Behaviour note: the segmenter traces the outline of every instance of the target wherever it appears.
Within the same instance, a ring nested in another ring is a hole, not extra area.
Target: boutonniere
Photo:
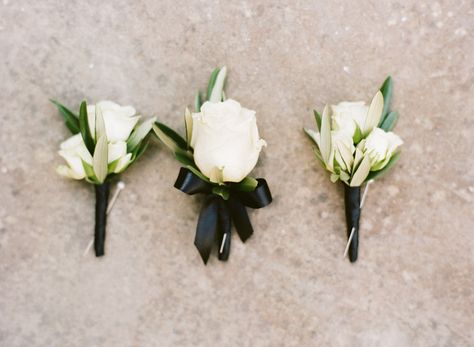
[[[389,107],[393,90],[392,81],[389,76],[371,101],[370,106],[366,106],[364,102],[342,102],[336,105],[326,105],[321,116],[318,112],[314,111],[315,118],[319,132],[305,129],[308,136],[316,143],[315,154],[320,163],[330,174],[331,182],[341,181],[344,186],[345,208],[348,241],[345,254],[348,250],[350,262],[355,262],[358,256],[359,224],[361,209],[368,186],[372,181],[388,171],[398,160],[403,142],[395,133],[391,132],[398,118],[397,112],[390,112]],[[364,195],[361,201],[361,186],[366,183]]]
[[[52,100],[57,107],[64,120],[67,127],[73,135],[60,145],[59,155],[64,158],[67,164],[58,167],[57,171],[60,175],[77,180],[85,180],[94,185],[96,196],[95,225],[94,242],[95,253],[97,257],[104,255],[104,249],[107,213],[110,185],[112,179],[123,172],[142,155],[146,148],[148,143],[145,139],[152,127],[155,117],[139,124],[140,115],[136,115],[135,109],[130,106],[122,106],[110,101],[102,101],[94,105],[87,105],[85,101],[81,103],[78,115],[61,104]]]
[[[266,144],[259,136],[255,115],[255,111],[243,107],[235,100],[227,99],[223,90],[226,77],[226,67],[215,69],[211,75],[204,103],[199,91],[195,99],[194,114],[186,108],[184,116],[185,120],[186,136],[182,137],[176,132],[160,122],[156,122],[153,126],[156,135],[174,154],[176,159],[183,164],[174,186],[183,192],[190,195],[201,193],[207,196],[199,216],[194,243],[206,265],[214,244],[217,246],[219,260],[226,261],[229,256],[231,241],[231,223],[232,221],[241,239],[244,243],[254,232],[245,207],[258,208],[266,206],[272,201],[271,193],[264,178],[255,179],[248,175],[256,164],[261,150]]]

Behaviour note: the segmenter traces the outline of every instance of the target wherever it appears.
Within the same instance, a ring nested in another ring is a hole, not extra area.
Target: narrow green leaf
[[[92,138],[91,133],[88,122],[87,111],[87,105],[85,100],[81,104],[80,108],[79,119],[79,124],[81,135],[86,146],[91,155],[94,153],[94,141]]]
[[[196,94],[194,102],[194,108],[196,113],[199,113],[201,109],[202,104],[201,93],[198,91]]]
[[[95,149],[93,157],[93,167],[95,175],[99,183],[103,183],[107,177],[108,169],[108,146],[107,139],[106,135],[102,135],[98,140]]]
[[[220,70],[216,78],[215,83],[211,91],[211,96],[210,94],[209,101],[212,102],[219,102],[223,100],[223,90],[225,82],[227,72],[227,68],[225,66],[220,69]]]
[[[368,113],[362,130],[363,136],[367,135],[371,132],[373,128],[377,127],[381,118],[382,113],[384,105],[384,101],[382,93],[378,91],[373,98],[371,103],[369,107]]]
[[[378,171],[374,171],[370,172],[366,179],[366,181],[372,180],[380,177],[387,172],[390,168],[394,166],[399,159],[401,152],[397,152],[392,156],[390,160],[385,167]]]
[[[188,108],[186,108],[185,111],[184,118],[185,118],[186,138],[187,148],[189,149],[191,146],[192,129],[193,125],[193,120],[192,115]]]
[[[329,107],[330,106],[326,105],[323,111],[321,126],[320,147],[321,155],[326,165],[332,167],[329,162],[330,157],[331,153],[331,128],[329,111]]]
[[[258,184],[258,182],[255,178],[248,176],[247,176],[240,182],[234,185],[235,188],[240,191],[246,192],[250,192],[254,191]]]
[[[148,147],[149,143],[148,141],[142,141],[139,146],[136,147],[135,150],[132,155],[132,162],[133,162],[139,159],[144,153]]]
[[[137,127],[135,128],[130,136],[127,141],[127,152],[133,152],[140,144],[143,140],[149,133],[151,131],[152,127],[156,120],[156,116],[151,118],[143,122]]]
[[[318,147],[319,149],[319,140],[318,138],[319,134],[314,131],[315,130],[309,129],[304,128],[304,130],[306,134]]]
[[[162,142],[174,152],[176,152],[176,149],[179,148],[186,150],[187,146],[186,140],[185,140],[177,133],[173,130],[167,126],[157,121],[153,124],[153,128],[155,133]]]
[[[314,115],[317,126],[319,133],[321,130],[321,115],[317,112],[319,111],[313,110]]]
[[[209,100],[214,86],[219,72],[219,68],[217,68],[212,71],[208,85],[207,92],[207,96],[206,94],[207,100]]]
[[[195,166],[195,164],[192,155],[187,155],[181,152],[175,152],[175,157],[178,161],[187,166]]]
[[[57,108],[64,120],[67,127],[71,132],[72,134],[76,134],[80,132],[78,116],[71,111],[63,105],[56,101],[50,98],[50,102],[54,104]]]
[[[93,180],[96,180],[96,177],[92,166],[83,160],[81,158],[82,163],[85,173],[86,177],[87,177]]]
[[[358,124],[356,124],[355,133],[354,131],[353,140],[354,144],[358,144],[362,139],[363,137],[362,132]]]
[[[395,125],[398,119],[398,113],[395,111],[391,112],[385,117],[385,119],[380,126],[380,128],[381,128],[387,132],[391,131]]]
[[[383,95],[384,101],[383,111],[379,125],[380,126],[389,112],[389,109],[392,97],[393,89],[393,84],[391,76],[388,76],[382,85],[380,89]]]
[[[353,175],[350,184],[351,187],[355,187],[359,186],[364,182],[368,175],[370,170],[370,159],[368,155],[366,155],[363,159],[358,168]]]

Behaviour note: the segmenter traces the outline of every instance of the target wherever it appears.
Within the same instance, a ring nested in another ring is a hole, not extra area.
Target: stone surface
[[[370,1],[348,2],[299,1],[83,1],[79,2],[3,0],[0,4],[1,155],[0,160],[0,345],[5,346],[376,346],[474,346],[474,240],[473,232],[474,182],[473,1]],[[275,202],[265,209],[250,212],[256,233],[244,246],[234,234],[230,260],[223,264],[214,257],[204,267],[192,242],[201,199],[184,195],[172,187],[180,165],[156,141],[143,158],[123,176],[126,186],[109,218],[106,256],[100,259],[83,252],[93,234],[93,187],[58,177],[53,169],[62,162],[56,151],[68,132],[48,98],[54,98],[76,109],[83,98],[93,102],[104,98],[135,106],[145,116],[157,115],[161,120],[181,130],[184,106],[191,105],[196,88],[204,89],[211,69],[225,63],[230,70],[226,93],[256,111],[262,136],[268,143],[254,174],[268,178]],[[392,172],[372,186],[363,211],[359,262],[351,264],[341,256],[345,245],[345,227],[341,187],[331,183],[312,155],[311,145],[302,132],[303,126],[313,126],[312,109],[343,100],[369,100],[388,73],[396,81],[393,108],[401,114],[396,130],[405,141],[402,158]]]

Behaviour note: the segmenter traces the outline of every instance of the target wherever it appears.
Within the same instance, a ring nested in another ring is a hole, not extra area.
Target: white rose
[[[383,168],[388,162],[397,149],[404,143],[397,135],[392,132],[386,132],[382,129],[378,128],[374,128],[366,139],[364,147],[365,147],[365,154],[368,155],[371,161],[371,170],[379,170]]]
[[[260,139],[256,122],[255,111],[244,108],[235,100],[229,99],[223,102],[206,102],[202,105],[200,113],[193,113],[193,121],[191,141],[191,145],[194,149],[194,161],[203,174],[212,179],[216,170],[220,170],[224,182],[239,182],[249,174],[256,164],[262,147],[266,142]]]
[[[342,102],[337,105],[331,105],[332,113],[332,129],[336,130],[340,130],[348,133],[353,138],[357,126],[361,129],[363,129],[364,125],[368,112],[369,107],[365,105],[363,101],[359,102]]]
[[[139,120],[140,116],[135,116],[136,112],[132,106],[122,106],[110,101],[102,101],[94,105],[88,105],[87,107],[88,121],[92,137],[95,138],[95,127],[96,107],[99,107],[104,119],[106,133],[108,142],[126,141],[130,135],[131,132]]]
[[[92,167],[92,158],[83,141],[81,134],[76,134],[65,141],[61,144],[59,153],[66,161],[68,165],[62,165],[57,168],[57,172],[62,175],[71,178],[79,180],[86,177],[86,173],[84,168],[83,161]],[[131,152],[127,154],[127,147],[126,142],[122,141],[112,143],[108,143],[108,164],[118,160],[112,172],[118,173],[124,170],[130,162],[132,156]]]

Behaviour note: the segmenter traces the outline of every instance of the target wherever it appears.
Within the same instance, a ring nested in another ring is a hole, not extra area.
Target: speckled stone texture
[[[1,154],[0,161],[0,346],[474,346],[474,304],[474,176],[473,1],[254,1],[40,1],[4,0],[0,5]],[[256,233],[243,245],[234,233],[230,260],[220,263],[214,255],[205,267],[192,243],[202,198],[187,196],[172,187],[180,166],[163,146],[155,141],[142,159],[122,176],[126,186],[109,217],[106,257],[82,256],[93,232],[94,194],[92,186],[58,177],[54,168],[63,161],[57,154],[59,143],[70,134],[48,98],[54,98],[76,109],[84,97],[92,103],[105,98],[133,105],[145,116],[157,115],[164,122],[183,131],[183,107],[191,105],[197,88],[204,89],[212,68],[225,63],[229,69],[227,95],[256,110],[261,134],[268,144],[254,173],[269,180],[275,200],[270,206],[250,213]],[[362,214],[359,262],[352,264],[342,257],[346,241],[342,188],[331,183],[312,155],[312,145],[303,135],[302,126],[313,126],[312,109],[343,100],[369,100],[387,75],[392,74],[396,88],[392,107],[402,115],[395,129],[405,142],[401,161],[387,176],[372,185]]]

